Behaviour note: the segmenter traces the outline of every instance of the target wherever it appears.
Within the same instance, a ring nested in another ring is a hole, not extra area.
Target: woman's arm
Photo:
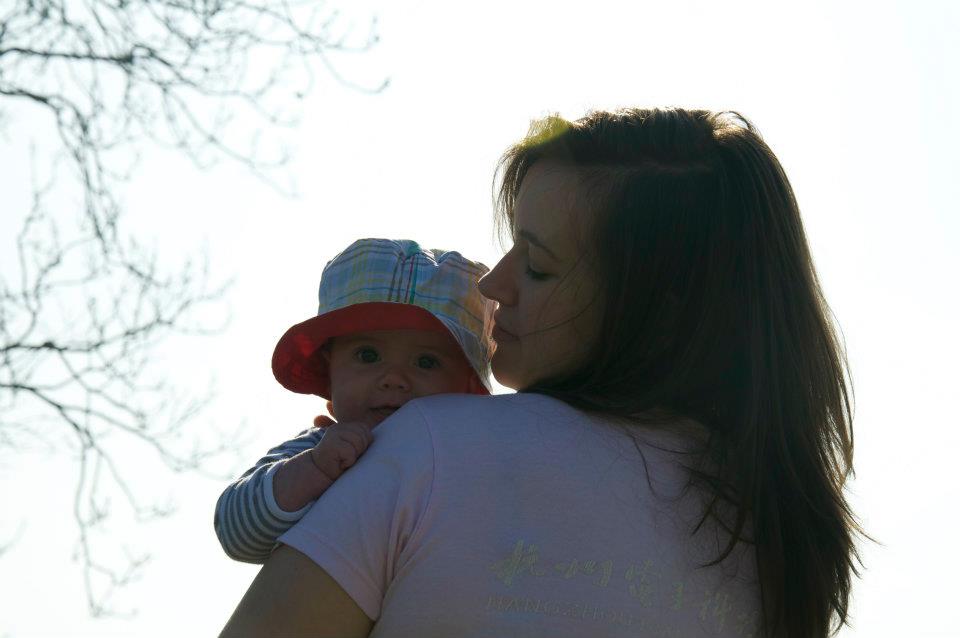
[[[224,630],[223,636],[367,636],[382,612],[383,601],[397,573],[419,547],[416,533],[425,519],[431,497],[434,472],[434,445],[430,429],[413,400],[378,426],[376,438],[354,467],[343,474],[294,527],[280,537],[280,545],[259,573]]]
[[[368,636],[374,624],[331,576],[308,557],[287,545],[281,545],[266,562],[220,634],[221,638],[284,636],[298,636],[350,638]]]

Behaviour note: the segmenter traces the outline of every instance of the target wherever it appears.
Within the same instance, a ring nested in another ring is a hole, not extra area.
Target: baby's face
[[[329,362],[331,398],[333,417],[340,422],[361,421],[374,427],[411,399],[441,393],[469,392],[472,371],[458,345],[451,336],[423,330],[391,330],[357,333],[333,339],[326,355]]]

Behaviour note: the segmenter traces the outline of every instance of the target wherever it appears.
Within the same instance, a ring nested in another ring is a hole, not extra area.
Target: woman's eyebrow
[[[518,235],[526,240],[531,244],[546,252],[554,261],[560,261],[556,254],[531,232],[527,230],[522,229],[518,231]]]

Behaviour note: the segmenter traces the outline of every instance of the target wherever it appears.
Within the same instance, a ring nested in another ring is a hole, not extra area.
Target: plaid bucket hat
[[[471,261],[456,252],[422,249],[416,242],[409,240],[360,239],[328,262],[321,275],[317,316],[292,326],[278,341],[272,359],[273,376],[286,388],[297,393],[314,394],[329,399],[329,372],[325,359],[314,355],[330,338],[354,333],[381,330],[419,329],[448,334],[456,341],[476,376],[475,393],[490,393],[490,331],[495,304],[478,293],[477,281],[490,270],[481,263]]]

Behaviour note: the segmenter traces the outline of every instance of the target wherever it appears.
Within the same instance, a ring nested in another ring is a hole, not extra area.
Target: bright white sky
[[[956,636],[958,485],[955,469],[960,440],[954,402],[960,344],[957,335],[960,222],[958,164],[960,93],[960,5],[953,2],[730,2],[506,2],[460,3],[426,1],[364,5],[355,15],[359,25],[371,8],[379,13],[383,42],[374,53],[345,67],[346,75],[371,85],[387,74],[392,86],[380,96],[358,94],[327,81],[311,99],[299,130],[291,174],[299,182],[300,199],[285,199],[236,166],[200,173],[174,156],[147,154],[126,196],[129,227],[175,256],[206,244],[217,273],[237,278],[229,298],[234,320],[222,337],[176,341],[162,351],[166,373],[189,389],[215,381],[219,397],[195,428],[246,421],[250,430],[233,472],[243,470],[271,445],[291,436],[322,408],[318,399],[287,394],[274,382],[268,366],[274,343],[287,326],[314,313],[316,285],[324,262],[358,236],[413,238],[425,246],[452,248],[492,266],[501,253],[492,235],[490,188],[493,165],[506,146],[524,133],[530,119],[554,110],[575,118],[591,107],[672,105],[738,110],[753,120],[782,162],[795,187],[822,282],[846,337],[856,390],[856,469],[851,495],[868,531],[883,544],[863,546],[866,574],[855,587],[854,626],[841,636]],[[0,559],[0,636],[111,636],[212,635],[219,631],[257,571],[223,556],[212,529],[213,506],[225,483],[192,475],[171,476],[142,449],[131,447],[132,476],[141,492],[179,504],[176,516],[141,527],[118,521],[111,539],[115,552],[148,550],[153,557],[142,578],[114,597],[115,608],[138,611],[131,619],[91,620],[86,613],[81,570],[70,560],[76,537],[71,511],[75,469],[63,445],[58,453],[27,451],[2,458],[0,542],[20,532],[15,550]],[[14,125],[0,152],[0,191],[24,195],[23,148],[29,122]],[[4,230],[20,212],[3,208]]]

